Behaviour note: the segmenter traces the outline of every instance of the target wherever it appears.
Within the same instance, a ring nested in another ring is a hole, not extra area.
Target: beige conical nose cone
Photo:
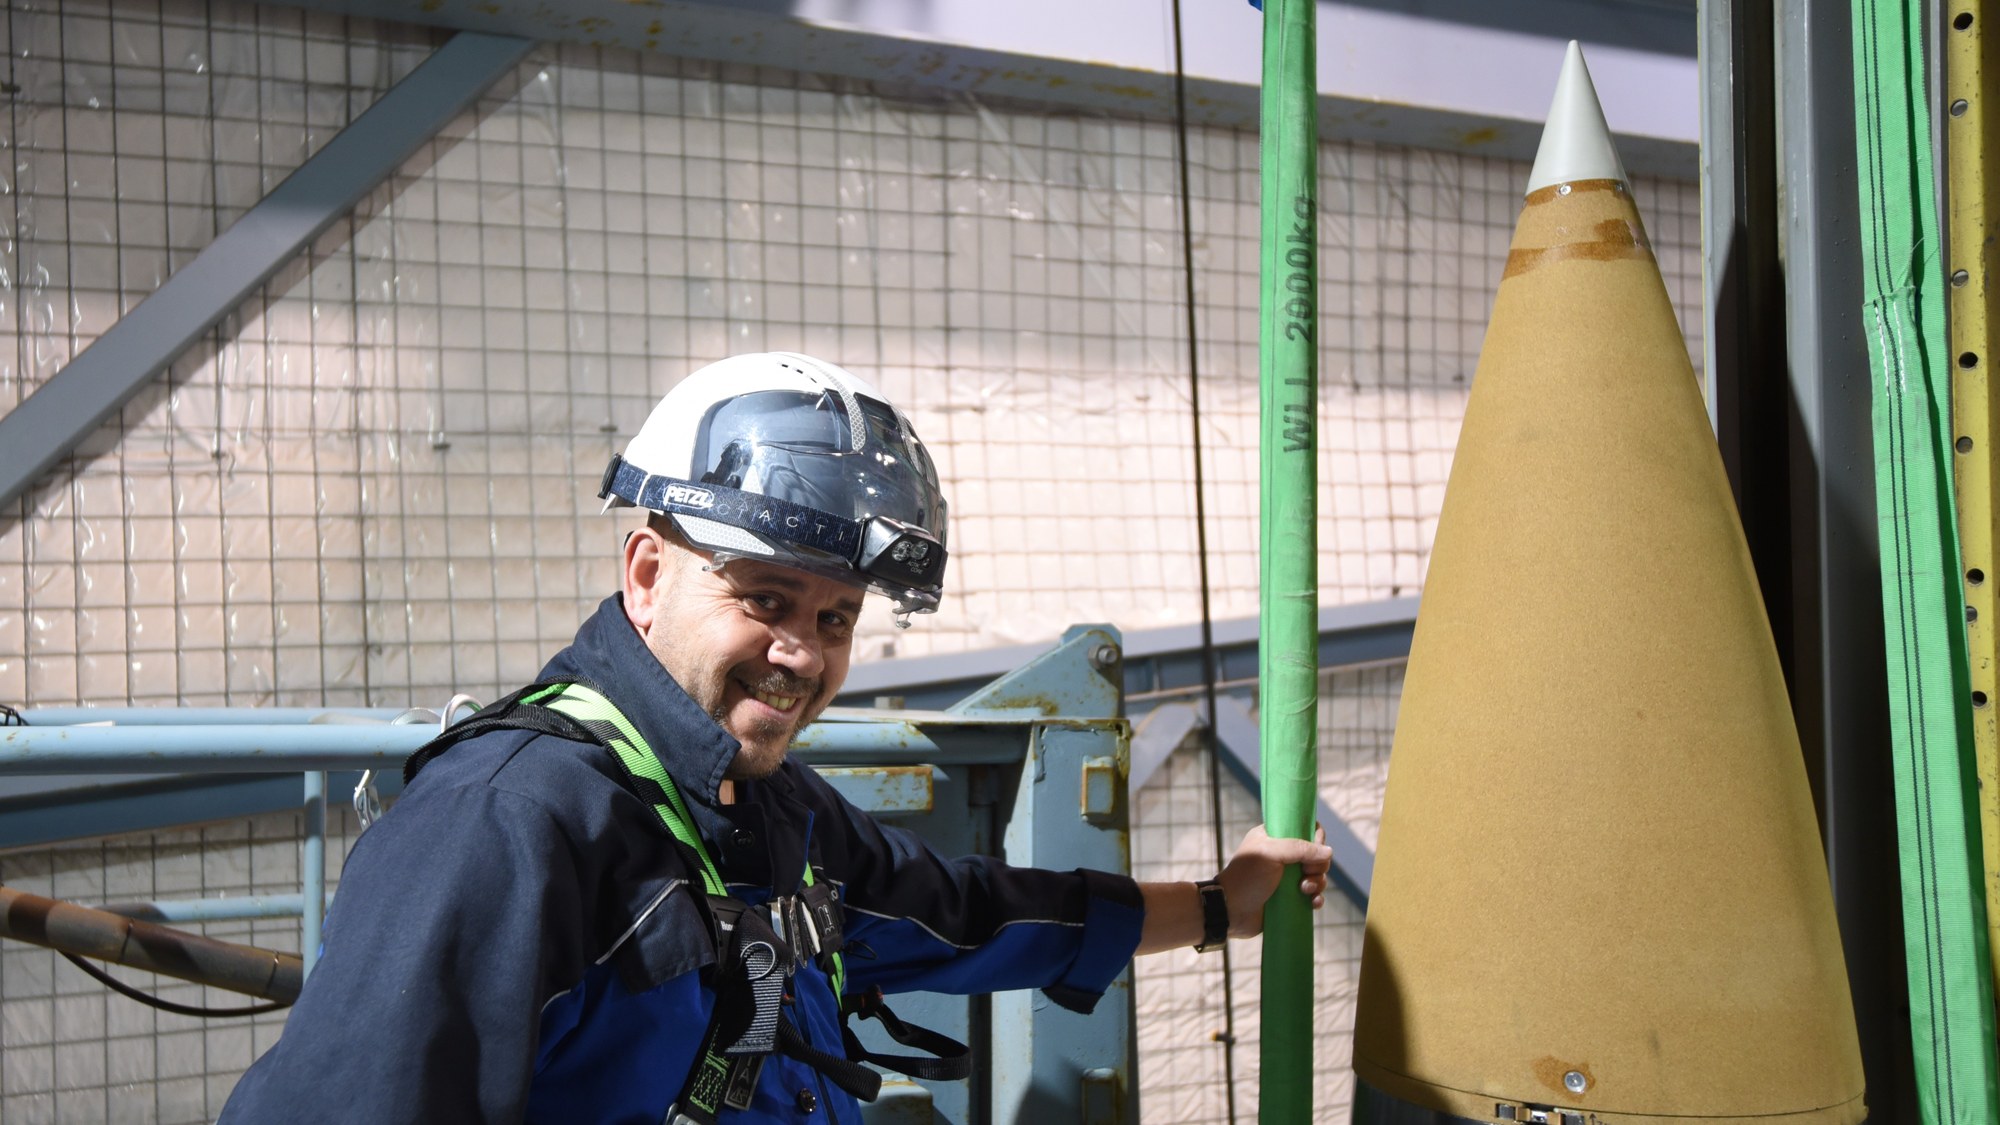
[[[1752,566],[1682,337],[1596,103],[1559,98],[1536,174],[1548,178],[1527,196],[1492,315],[1449,483],[1405,682],[1367,919],[1354,1054],[1358,1077],[1393,1098],[1477,1121],[1529,1120],[1529,1106],[1571,1111],[1598,1122],[1760,1121],[1850,1125],[1864,1117],[1862,1072],[1841,948],[1801,752]],[[1589,85],[1574,50],[1564,74]]]

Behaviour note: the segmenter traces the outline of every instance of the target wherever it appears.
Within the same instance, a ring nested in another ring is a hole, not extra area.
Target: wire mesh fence
[[[1189,175],[1202,415],[1190,408],[1177,162],[1172,123],[877,89],[849,80],[580,47],[544,48],[249,301],[9,511],[0,511],[0,703],[435,705],[459,690],[489,699],[529,679],[614,583],[613,553],[629,520],[597,514],[597,475],[662,392],[699,364],[747,349],[801,350],[850,366],[909,412],[945,474],[954,560],[942,611],[905,633],[872,614],[856,638],[858,662],[1052,638],[1076,620],[1140,628],[1197,619],[1192,435],[1202,433],[1215,615],[1248,616],[1256,605],[1256,137],[1245,129],[1192,128]],[[0,413],[12,409],[426,56],[432,33],[267,6],[117,0],[104,6],[11,4],[1,24],[10,83],[0,226]],[[1527,169],[1515,161],[1331,141],[1322,147],[1321,600],[1363,602],[1418,592],[1460,418]],[[0,1115],[9,1120],[206,1120],[245,1059],[239,1032],[134,1020],[49,954],[0,950]],[[1216,964],[1173,953],[1141,967],[1141,1067],[1148,1121],[1224,1121]],[[0,857],[0,873],[93,892],[120,871],[175,892],[178,865],[261,862],[244,887],[293,889],[275,855],[296,845],[295,817]],[[1321,706],[1324,797],[1371,842],[1400,675],[1377,669],[1330,674]],[[1184,748],[1134,801],[1134,859],[1144,876],[1213,870],[1206,763]],[[1641,178],[1635,190],[1691,349],[1699,357],[1698,199],[1693,184]],[[1319,921],[1327,1120],[1343,1105],[1359,915],[1334,901]],[[1247,952],[1235,962],[1237,1111],[1255,1106],[1255,965]],[[1227,832],[1247,829],[1255,807],[1232,787],[1223,800]],[[280,1023],[261,1019],[247,1033],[254,1051]]]

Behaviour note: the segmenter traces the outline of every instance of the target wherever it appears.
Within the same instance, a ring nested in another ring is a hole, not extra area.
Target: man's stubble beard
[[[827,701],[820,697],[826,686],[823,680],[796,678],[774,670],[750,684],[753,690],[796,698],[797,718],[753,721],[746,737],[730,729],[726,707],[723,702],[731,676],[725,672],[716,686],[715,701],[709,712],[712,719],[743,746],[727,772],[728,776],[752,780],[766,777],[778,770],[804,730],[824,709]],[[745,760],[753,738],[757,742],[756,753],[760,758],[765,746],[782,737],[782,743],[769,761]]]

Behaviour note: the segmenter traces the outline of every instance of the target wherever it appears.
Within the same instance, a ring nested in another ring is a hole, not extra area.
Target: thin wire
[[[1202,736],[1208,750],[1210,811],[1214,830],[1214,851],[1218,872],[1228,855],[1224,832],[1219,754],[1216,734],[1218,672],[1214,642],[1202,443],[1198,322],[1192,224],[1192,200],[1181,0],[1172,0],[1174,56],[1175,124],[1179,173],[1184,299],[1188,356],[1196,532],[1200,587],[1201,643],[1205,713]],[[1235,1078],[1234,979],[1232,957],[1226,940],[1221,947],[1223,982],[1223,1027],[1218,1039],[1223,1046],[1226,1121],[1234,1125],[1237,1120]]]
[[[245,1017],[282,1010],[291,1006],[291,1001],[273,1001],[268,1003],[232,1008],[209,1008],[183,1005],[149,994],[118,980],[77,955],[64,951],[58,951],[69,961],[82,971],[115,992],[155,1008],[175,1014],[196,1017]]]

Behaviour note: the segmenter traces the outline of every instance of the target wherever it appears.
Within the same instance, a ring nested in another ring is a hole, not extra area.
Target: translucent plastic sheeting
[[[1138,626],[1193,620],[1197,606],[1172,136],[1168,124],[879,95],[855,83],[570,48],[534,59],[514,90],[488,100],[177,367],[173,388],[141,398],[0,527],[0,699],[20,702],[359,703],[496,691],[529,675],[610,583],[619,524],[589,499],[598,468],[660,393],[695,364],[750,347],[803,348],[876,376],[936,448],[953,504],[954,569],[944,611],[906,634],[868,620],[857,660],[1045,638],[1076,619]],[[427,34],[283,11],[168,5],[94,15],[15,10],[6,25],[20,78],[2,332],[0,410],[51,373],[426,52]],[[1520,170],[1507,162],[1351,145],[1323,150],[1322,599],[1359,602],[1416,590]],[[1196,129],[1191,147],[1218,616],[1247,616],[1255,607],[1254,386],[1255,138],[1246,131]],[[1692,188],[1648,185],[1671,285],[1694,294]]]

